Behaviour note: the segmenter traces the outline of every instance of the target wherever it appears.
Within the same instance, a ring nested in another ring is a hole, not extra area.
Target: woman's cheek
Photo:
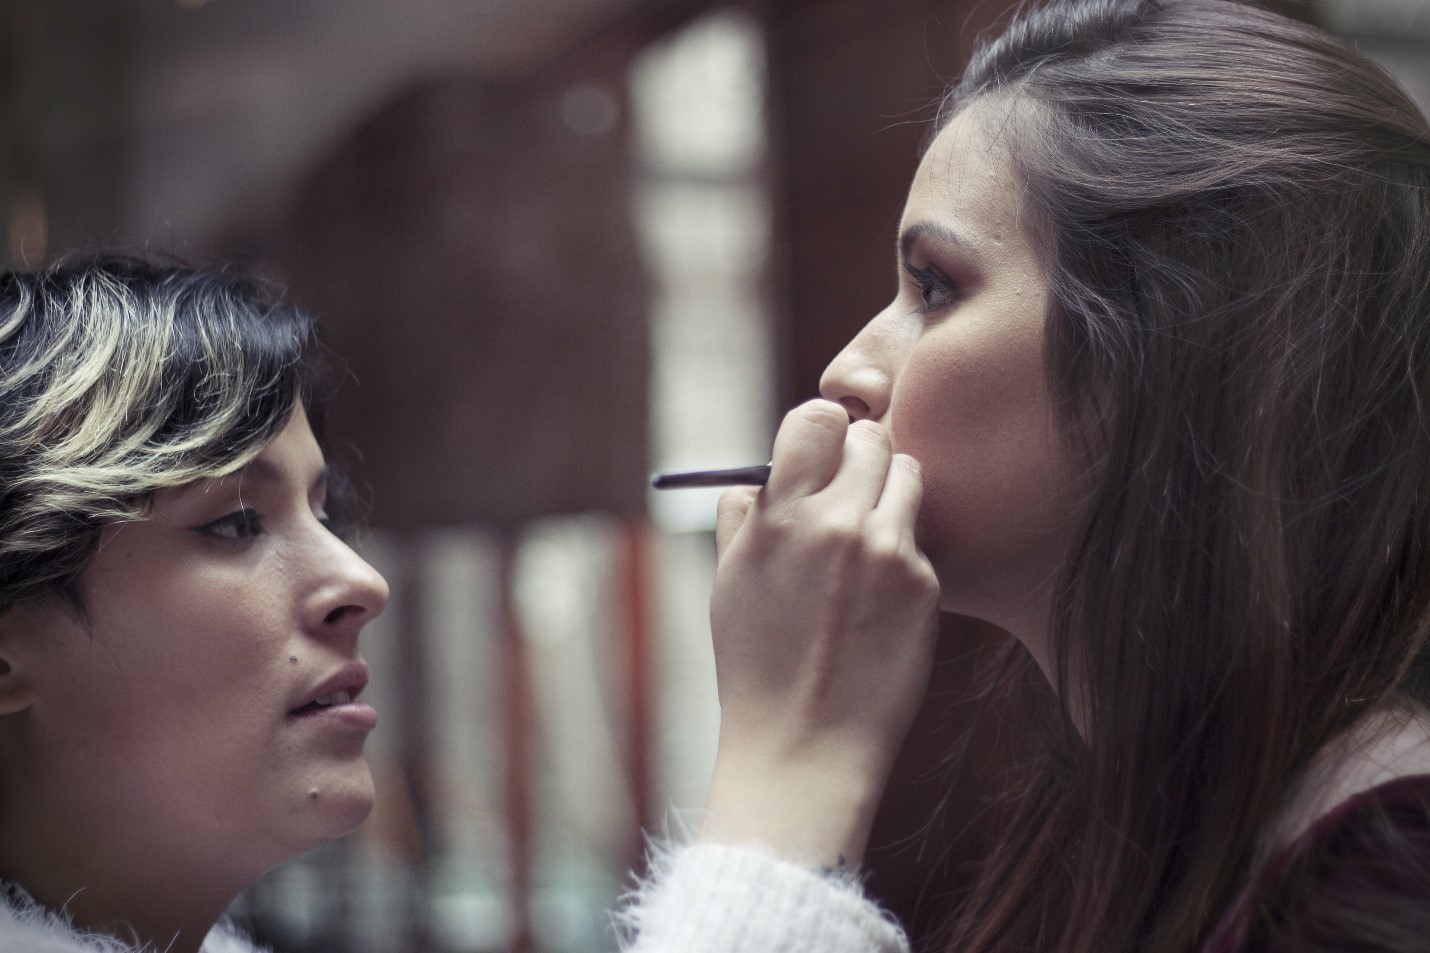
[[[894,448],[918,459],[924,479],[921,540],[930,556],[945,556],[956,561],[1001,564],[1046,529],[1045,478],[1063,469],[1048,438],[1049,405],[1043,392],[1040,352],[1001,335],[979,339],[973,322],[933,329],[923,340],[902,369],[893,394],[889,424]]]
[[[949,386],[955,379],[948,368],[933,364],[917,355],[903,368],[892,397],[889,425],[892,444],[896,452],[909,454],[920,463],[924,494],[919,516],[918,537],[920,546],[932,556],[947,548],[948,539],[966,534],[966,528],[957,526],[958,499],[970,490],[971,477],[963,458],[970,441],[969,416],[956,388]]]
[[[967,463],[976,461],[991,432],[996,436],[1000,401],[990,391],[986,377],[959,347],[941,343],[937,337],[922,340],[900,372],[891,401],[890,428],[894,449],[914,456],[922,466],[926,486],[955,479],[962,483],[973,474],[965,472]]]

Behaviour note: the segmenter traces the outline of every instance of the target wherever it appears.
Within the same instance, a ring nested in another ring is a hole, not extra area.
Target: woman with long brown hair
[[[929,670],[932,604],[1003,626],[1020,644],[1004,672],[1010,689],[1051,685],[1057,697],[998,844],[949,924],[949,951],[1430,950],[1430,126],[1403,90],[1367,59],[1318,30],[1246,4],[1219,0],[1081,0],[1029,8],[977,55],[946,101],[903,210],[896,297],[829,366],[817,401],[786,418],[766,488],[730,491],[722,505],[713,618],[723,717],[720,753],[700,842],[670,855],[628,917],[644,943],[685,936],[687,949],[896,950],[905,942],[845,878],[811,872],[858,865],[872,812]]]

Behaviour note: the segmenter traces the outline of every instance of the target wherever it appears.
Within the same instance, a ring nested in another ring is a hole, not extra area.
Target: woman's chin
[[[313,781],[306,789],[296,792],[293,815],[298,822],[298,833],[301,840],[300,850],[307,850],[352,832],[369,816],[375,803],[375,789],[371,773],[364,762],[361,769],[345,772],[343,776]]]

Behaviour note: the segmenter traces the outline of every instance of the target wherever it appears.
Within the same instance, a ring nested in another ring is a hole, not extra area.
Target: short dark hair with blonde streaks
[[[252,459],[285,425],[297,403],[309,401],[316,376],[315,321],[273,289],[243,277],[158,265],[127,257],[106,256],[60,262],[41,270],[0,274],[0,612],[36,597],[58,596],[83,613],[75,583],[97,546],[104,526],[143,516],[156,491],[232,472]]]

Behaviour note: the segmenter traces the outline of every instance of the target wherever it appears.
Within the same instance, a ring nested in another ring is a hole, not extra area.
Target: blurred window
[[[757,22],[743,12],[723,11],[706,16],[642,53],[630,73],[630,90],[639,176],[635,213],[652,284],[652,447],[654,467],[660,470],[742,465],[767,460],[772,434],[772,361],[765,270],[770,238],[770,212],[766,187],[763,44]],[[660,525],[675,531],[713,528],[715,491],[652,494],[652,511]]]

